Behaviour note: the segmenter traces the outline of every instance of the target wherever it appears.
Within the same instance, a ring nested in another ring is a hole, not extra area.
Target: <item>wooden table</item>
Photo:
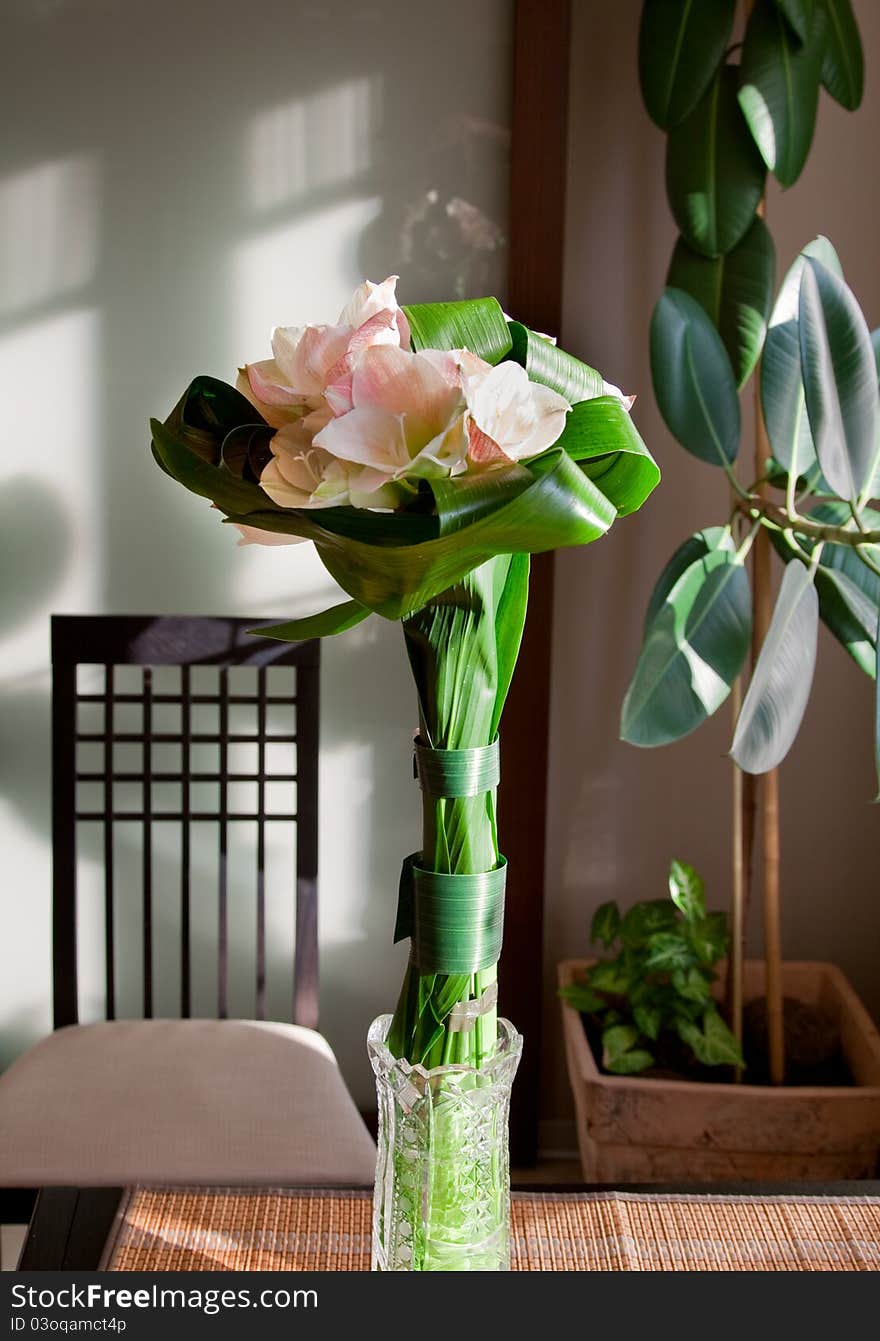
[[[833,1184],[762,1185],[734,1184],[686,1189],[654,1185],[635,1187],[523,1187],[515,1200],[514,1229],[519,1236],[514,1265],[519,1269],[696,1270],[880,1270],[880,1181]],[[199,1235],[227,1224],[232,1240],[245,1203],[248,1226],[276,1226],[285,1215],[288,1232],[295,1225],[325,1223],[331,1202],[334,1227],[359,1245],[327,1259],[322,1269],[362,1269],[368,1257],[369,1189],[168,1189],[165,1193],[143,1190],[46,1188],[39,1193],[20,1262],[21,1270],[96,1270],[102,1262],[109,1237],[129,1245],[121,1257],[123,1268],[176,1270],[303,1269],[288,1249],[260,1247],[242,1258],[241,1249],[208,1253],[198,1248]],[[149,1225],[160,1223],[164,1206],[178,1233],[182,1221],[196,1248],[162,1248],[151,1258]],[[745,1255],[736,1256],[738,1235]]]

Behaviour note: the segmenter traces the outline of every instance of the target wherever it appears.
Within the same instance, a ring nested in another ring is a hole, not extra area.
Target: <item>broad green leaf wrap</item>
[[[429,348],[448,350],[466,348],[493,365],[501,361],[511,350],[511,339],[507,320],[499,304],[494,297],[453,302],[407,305],[402,308],[409,322],[414,351]]]

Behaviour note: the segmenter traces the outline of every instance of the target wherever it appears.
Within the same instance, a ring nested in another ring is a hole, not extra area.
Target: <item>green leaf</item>
[[[843,274],[836,252],[828,240],[820,235],[804,248],[786,274],[773,309],[762,353],[760,382],[762,407],[769,440],[776,460],[788,471],[793,469],[797,476],[804,476],[815,463],[816,458],[806,410],[801,372],[798,314],[801,277],[808,257],[813,257],[839,276]]]
[[[654,310],[651,326],[651,364],[653,385],[659,408],[668,427],[684,448],[701,460],[717,465],[731,464],[737,456],[740,434],[740,408],[734,375],[721,338],[699,303],[681,290],[669,288],[662,295]]]
[[[613,1025],[602,1032],[602,1046],[603,1050],[602,1061],[603,1066],[608,1070],[626,1052],[632,1048],[638,1040],[638,1030],[632,1025]]]
[[[677,581],[692,563],[717,550],[723,550],[735,555],[735,547],[729,527],[713,527],[694,533],[674,553],[662,571],[649,600],[643,625],[643,634],[647,632],[654,618],[659,612]]]
[[[611,1073],[624,1075],[642,1072],[654,1064],[654,1057],[645,1049],[631,1049],[618,1056],[613,1063],[606,1065],[605,1069]]]
[[[521,555],[588,543],[606,533],[619,512],[634,511],[654,487],[660,474],[617,398],[603,397],[571,412],[576,418],[568,443],[581,464],[559,445],[515,470],[515,480],[489,470],[462,486],[434,489],[446,532],[441,534],[440,517],[422,511],[424,496],[420,494],[416,510],[381,513],[351,507],[294,509],[276,507],[257,484],[226,469],[220,460],[224,438],[237,424],[194,428],[201,434],[197,444],[190,442],[191,424],[174,431],[153,422],[153,450],[164,469],[191,491],[212,500],[231,522],[312,540],[325,567],[349,596],[366,608],[391,619],[405,618],[497,555]],[[506,641],[518,640],[525,598],[526,564],[516,562],[517,586],[510,598],[519,611]],[[255,412],[241,396],[240,416],[248,423]],[[589,478],[592,473],[601,479],[611,498]]]
[[[317,510],[251,514],[250,523],[271,530],[301,534],[313,540],[324,565],[339,585],[358,601],[390,619],[403,618],[458,582],[468,573],[499,553],[533,552],[586,543],[607,532],[617,513],[614,507],[563,451],[555,448],[527,465],[533,482],[517,497],[458,532],[419,544],[370,544],[346,538],[344,542],[319,524]],[[389,543],[393,538],[398,515],[373,514],[385,523]]]
[[[875,760],[875,767],[878,783],[878,790],[875,796],[875,802],[880,801],[880,638],[878,638],[877,647],[877,658],[875,662],[876,695],[875,700],[874,746]]]
[[[677,923],[675,911],[667,899],[642,901],[632,906],[623,917],[618,935],[624,945],[629,949],[639,949],[645,946],[655,933],[673,930]]]
[[[678,969],[689,969],[693,964],[693,951],[679,933],[661,933],[652,936],[646,966],[649,971],[664,972],[672,972]]]
[[[678,1021],[676,1026],[679,1036],[692,1050],[698,1061],[708,1066],[723,1065],[742,1065],[742,1055],[734,1037],[714,1006],[707,1009],[703,1017],[702,1028],[691,1022]]]
[[[791,186],[800,175],[812,143],[818,99],[821,34],[812,33],[808,42],[799,44],[776,6],[769,0],[756,0],[747,28],[740,69],[739,102],[755,142],[767,167],[784,187]]]
[[[657,1041],[662,1021],[662,1012],[657,1006],[634,1006],[633,1011],[633,1019],[641,1034],[653,1041]]]
[[[530,330],[520,323],[511,321],[508,326],[512,343],[511,358],[525,368],[530,380],[549,387],[565,397],[572,404],[603,395],[604,381],[600,373],[558,347],[545,337]]]
[[[329,636],[346,631],[365,620],[372,612],[367,608],[352,600],[330,608],[321,613],[272,626],[255,628],[248,631],[263,637],[289,642],[294,642]]]
[[[776,6],[788,21],[800,43],[807,41],[812,23],[816,0],[775,0]]]
[[[742,387],[750,375],[760,354],[765,335],[772,298],[775,269],[775,252],[771,236],[762,219],[756,218],[742,240],[727,254],[714,258],[706,257],[695,251],[681,238],[677,241],[667,277],[667,285],[687,293],[699,303],[719,332],[730,359],[738,387]]]
[[[611,901],[602,904],[597,909],[593,917],[590,930],[590,942],[597,942],[609,947],[616,938],[620,924],[620,914],[616,902]]]
[[[862,101],[864,78],[864,57],[857,23],[849,0],[817,0],[826,18],[824,43],[821,66],[821,82],[833,98],[846,109],[852,111],[859,107]]]
[[[724,912],[713,912],[689,926],[689,934],[690,942],[701,964],[707,967],[714,964],[725,955],[728,947],[727,918]]]
[[[669,133],[666,162],[666,185],[670,206],[679,229],[690,247],[712,258],[731,251],[751,228],[764,189],[765,169],[739,106],[736,68],[723,66],[691,114]]]
[[[614,505],[619,516],[629,515],[640,508],[660,480],[660,471],[647,449],[629,414],[616,396],[600,396],[575,405],[567,416],[565,429],[555,445],[562,448],[579,464],[582,471]]]
[[[815,574],[820,616],[826,625],[860,667],[873,678],[875,671],[878,618],[878,605],[867,597],[858,585],[842,571],[823,567],[821,563]]]
[[[751,599],[748,579],[742,564],[726,550],[717,550],[691,563],[674,585],[646,633],[634,676],[623,703],[620,736],[629,743],[650,748],[682,738],[697,727],[725,701],[744,661],[751,639]]]
[[[877,459],[879,405],[876,359],[867,325],[855,298],[844,281],[813,258],[808,258],[800,282],[799,329],[802,375],[811,431],[823,474],[837,495],[854,503],[872,479]]]
[[[410,324],[412,348],[417,351],[424,349],[442,349],[447,350],[465,348],[493,365],[502,361],[512,349],[512,343],[507,320],[497,300],[491,297],[459,301],[408,305],[402,308]]]
[[[663,130],[676,125],[688,115],[704,93],[724,54],[735,16],[736,0],[644,0],[639,37],[639,73],[642,95],[651,119]]]
[[[568,985],[560,989],[560,996],[565,1000],[575,1009],[582,1013],[593,1014],[602,1011],[605,1005],[604,999],[585,985],[576,983]]]
[[[711,998],[711,985],[699,967],[692,966],[687,969],[675,969],[672,974],[672,986],[676,993],[684,1000],[700,1004],[704,1003]]]
[[[501,717],[515,668],[526,617],[528,601],[530,561],[527,553],[511,554],[503,590],[498,600],[495,625],[496,655],[496,693],[494,710],[488,739],[493,740],[498,733]]]
[[[602,961],[590,968],[587,975],[587,985],[597,991],[605,992],[611,995],[625,995],[630,985],[630,978],[621,962],[616,961]]]
[[[818,601],[812,574],[798,561],[786,567],[771,622],[754,671],[736,727],[731,753],[740,768],[749,773],[764,773],[777,766],[785,758],[797,734],[809,697],[815,664],[818,623]]]
[[[690,923],[705,916],[705,889],[704,882],[697,872],[691,865],[674,859],[671,864],[668,880],[669,893],[674,904]]]
[[[248,522],[251,514],[277,511],[269,498],[259,486],[243,479],[237,479],[231,472],[209,462],[192,444],[191,434],[187,433],[185,438],[178,438],[164,425],[157,420],[151,420],[153,454],[165,472],[192,492],[217,504],[221,511],[235,514],[243,522]],[[293,534],[305,534],[294,526],[283,528]],[[218,460],[221,443],[218,443]]]
[[[880,608],[880,579],[849,546],[827,543],[823,547],[815,577],[820,617],[832,633],[866,674],[873,678],[875,671],[877,633]],[[840,526],[851,519],[850,507],[842,502],[828,502],[816,506],[809,516],[817,522]],[[880,529],[880,512],[866,507],[862,514],[863,523],[870,529]],[[770,532],[774,545],[785,562],[792,561],[792,551],[782,538]],[[806,538],[800,538],[800,545],[806,555],[812,556],[814,544]],[[866,550],[880,566],[880,546],[864,546]]]

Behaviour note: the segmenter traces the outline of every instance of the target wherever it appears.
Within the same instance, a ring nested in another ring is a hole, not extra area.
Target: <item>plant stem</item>
[[[734,500],[736,508],[750,519],[761,521],[781,531],[789,530],[818,541],[829,541],[859,550],[865,546],[880,544],[880,530],[852,529],[851,525],[843,526],[817,522],[776,503],[761,493],[750,492],[747,496]]]
[[[459,750],[490,745],[497,718],[500,672],[497,627],[498,608],[511,568],[511,557],[502,555],[488,561],[404,622],[404,635],[418,693],[420,737],[431,749]],[[497,1015],[494,1008],[477,1018],[470,1029],[451,1029],[446,1025],[450,1011],[459,1002],[479,999],[486,988],[497,980],[497,964],[474,973],[455,974],[422,972],[411,960],[386,1042],[392,1053],[424,1067],[461,1063],[480,1067],[497,1043]],[[423,790],[423,828],[420,864],[423,869],[446,874],[477,874],[493,870],[499,863],[495,789],[473,796],[444,798]],[[522,616],[526,607],[523,589]]]
[[[777,769],[772,769],[756,780],[762,842],[762,889],[769,1065],[771,1084],[782,1085],[785,1073],[780,916],[780,897],[779,775]],[[753,671],[772,619],[771,562],[771,540],[766,528],[762,526],[753,548],[752,580],[754,619],[753,626],[752,663]],[[755,472],[760,477],[770,453],[760,397],[760,362],[754,384],[755,444]],[[760,512],[767,508],[766,484],[761,484],[757,496]]]

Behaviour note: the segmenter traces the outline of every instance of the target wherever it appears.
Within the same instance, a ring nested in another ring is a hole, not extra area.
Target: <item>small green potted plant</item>
[[[704,883],[692,866],[673,860],[669,875],[669,898],[639,902],[622,915],[615,901],[602,904],[593,917],[589,938],[615,954],[598,959],[562,989],[561,995],[582,1017],[594,1051],[601,1056],[601,1068],[609,1074],[701,1078],[715,1066],[739,1066],[742,1061],[740,1048],[720,1014],[713,990],[729,944],[726,914],[706,912]]]

